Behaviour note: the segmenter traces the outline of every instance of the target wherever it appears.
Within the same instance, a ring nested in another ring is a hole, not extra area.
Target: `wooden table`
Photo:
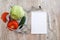
[[[15,33],[17,32],[10,31],[6,28],[6,24],[2,22],[1,18],[0,21],[0,40],[60,40],[60,0],[0,0],[0,18],[2,13],[2,12],[6,11],[10,11],[10,7],[14,5],[21,5],[26,11],[31,10],[32,6],[38,9],[40,4],[40,6],[41,6],[43,11],[46,11],[49,15],[49,21],[48,30],[48,34],[47,35],[43,34],[39,35],[25,34]],[[30,12],[26,13],[28,14],[28,19],[29,19],[27,23],[29,27],[31,27],[30,23],[32,22],[30,22],[31,18],[30,20],[31,14]]]

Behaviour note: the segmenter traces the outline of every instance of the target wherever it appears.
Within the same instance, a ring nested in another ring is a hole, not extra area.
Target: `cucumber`
[[[27,17],[23,16],[19,24],[20,27],[18,28],[21,29],[22,28],[26,20],[26,18]]]

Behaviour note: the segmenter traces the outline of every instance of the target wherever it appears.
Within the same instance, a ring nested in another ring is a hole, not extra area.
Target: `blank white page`
[[[31,14],[31,34],[47,34],[47,13],[46,12],[36,11],[32,11]]]

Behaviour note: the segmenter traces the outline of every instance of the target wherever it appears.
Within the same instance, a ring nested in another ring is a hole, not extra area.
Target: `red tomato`
[[[15,20],[11,20],[13,21],[9,21],[7,25],[8,29],[11,30],[16,30],[18,27],[18,22]]]
[[[7,21],[6,17],[9,13],[8,12],[4,12],[1,17],[1,20],[2,18],[3,22],[6,22]]]

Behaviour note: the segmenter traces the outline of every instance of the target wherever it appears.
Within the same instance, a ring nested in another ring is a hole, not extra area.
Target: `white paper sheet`
[[[31,34],[47,34],[47,13],[46,12],[36,11],[32,11],[31,14]]]

